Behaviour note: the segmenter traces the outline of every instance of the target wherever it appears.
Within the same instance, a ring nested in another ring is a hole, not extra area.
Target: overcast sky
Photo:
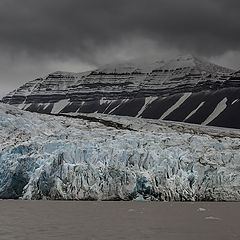
[[[122,61],[134,58],[151,57],[161,58],[174,55],[188,53],[205,57],[216,63],[236,69],[240,69],[240,23],[239,18],[240,0],[234,0],[20,0],[0,0],[0,80],[1,84],[0,95],[5,93],[19,86],[25,82],[57,70],[72,71],[78,72],[91,69],[97,66],[116,61]]]

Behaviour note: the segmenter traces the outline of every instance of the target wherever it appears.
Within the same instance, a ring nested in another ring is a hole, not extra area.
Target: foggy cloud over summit
[[[1,0],[0,5],[0,49],[2,53],[0,59],[1,82],[15,78],[19,70],[14,69],[10,75],[3,69],[11,64],[18,69],[24,61],[33,63],[28,65],[28,72],[42,72],[50,70],[48,62],[55,66],[62,67],[56,61],[62,62],[75,61],[81,71],[81,63],[90,66],[112,61],[118,55],[123,59],[127,55],[142,57],[153,52],[170,51],[191,53],[205,57],[215,59],[219,56],[227,56],[232,59],[238,59],[240,48],[240,25],[239,16],[240,2],[236,0],[129,0],[50,0]],[[229,66],[236,67],[235,61],[229,62],[222,57],[222,62]],[[35,70],[38,65],[38,71]]]
[[[200,54],[220,54],[228,50],[239,50],[240,46],[240,36],[239,31],[240,27],[239,16],[240,1],[218,0],[183,0],[179,1],[173,0],[123,0],[119,1],[107,0],[90,0],[86,1],[66,0],[25,0],[21,1],[13,0],[2,0],[0,6],[0,24],[1,34],[0,41],[1,47],[5,47],[10,50],[19,51],[25,51],[29,53],[38,54],[77,55],[85,57],[94,57],[94,52],[99,48],[103,48],[113,44],[118,44],[125,39],[130,39],[147,38],[169,47],[183,48],[188,51],[193,51]]]

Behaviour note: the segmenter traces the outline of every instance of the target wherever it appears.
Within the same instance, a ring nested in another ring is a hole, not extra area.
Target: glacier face
[[[240,201],[240,131],[227,130],[175,123],[122,117],[96,115],[92,117],[79,118],[54,116],[25,112],[8,105],[0,104],[0,198],[47,199],[76,200],[129,200],[142,198],[152,200],[168,200],[185,201],[204,200],[227,201]]]

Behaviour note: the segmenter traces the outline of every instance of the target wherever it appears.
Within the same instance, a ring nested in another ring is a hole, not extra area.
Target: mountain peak
[[[95,112],[108,114],[134,116],[138,117],[160,119],[176,121],[185,121],[193,123],[214,124],[217,126],[222,126],[240,128],[238,111],[240,102],[239,97],[240,75],[226,68],[211,63],[204,59],[189,54],[178,56],[171,60],[159,61],[155,59],[144,58],[139,60],[126,61],[123,63],[112,64],[101,67],[94,71],[79,73],[71,73],[59,71],[52,73],[45,77],[31,81],[22,86],[10,94],[3,98],[3,102],[15,105],[24,110],[46,113],[91,113]]]
[[[209,73],[231,73],[233,72],[231,69],[225,68],[221,66],[214,64],[203,58],[195,56],[191,54],[186,54],[188,55],[181,55],[177,57],[165,62],[165,64],[158,69],[169,70],[171,70],[190,69],[197,71],[200,73],[204,72]]]
[[[191,54],[184,54],[186,55],[181,55],[177,56],[176,60],[177,59],[179,61],[193,61],[199,58],[200,57],[197,57]]]
[[[157,59],[159,60],[146,58],[142,59],[137,59],[123,62],[104,65],[98,68],[95,72],[100,73],[108,74],[115,73],[121,74],[122,73],[132,73],[134,72],[149,73],[156,70],[170,70],[172,71],[184,69],[187,70],[194,70],[200,73],[204,72],[209,73],[232,73],[233,70],[219,66],[210,62],[204,58],[196,56],[192,54],[186,54],[184,55],[180,55],[174,58],[165,60]]]

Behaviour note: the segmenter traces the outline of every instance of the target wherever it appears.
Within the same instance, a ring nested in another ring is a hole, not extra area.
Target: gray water
[[[9,240],[13,239],[26,240],[40,240],[51,239],[66,240],[79,239],[88,240],[100,239],[104,240],[127,239],[138,239],[185,240],[223,240],[240,239],[240,203],[211,203],[207,202],[189,203],[183,203],[177,202],[173,203],[157,202],[92,202],[44,201],[25,201],[3,200],[0,203],[0,240]]]

